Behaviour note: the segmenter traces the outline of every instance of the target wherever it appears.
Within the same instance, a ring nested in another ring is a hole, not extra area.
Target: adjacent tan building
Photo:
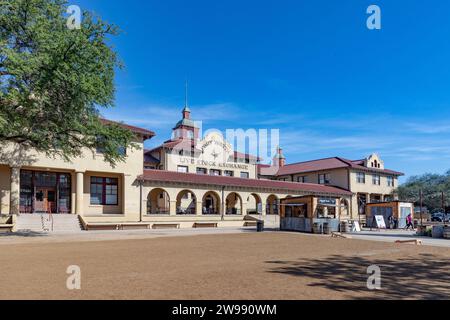
[[[135,133],[135,142],[140,146],[139,150],[126,150],[126,160],[114,167],[105,162],[101,152],[85,151],[81,157],[66,161],[57,157],[53,158],[17,145],[10,144],[2,146],[0,160],[0,223],[35,214],[63,214],[79,216],[85,228],[145,228],[171,226],[186,228],[201,226],[245,226],[248,217],[256,216],[279,215],[280,200],[291,197],[313,196],[323,203],[335,198],[335,218],[343,220],[358,218],[358,209],[363,206],[362,196],[366,196],[366,202],[386,200],[391,197],[400,173],[385,169],[382,161],[377,155],[358,161],[333,158],[288,165],[280,149],[274,160],[274,166],[262,166],[258,157],[236,152],[220,133],[214,132],[200,138],[197,123],[191,119],[191,111],[186,106],[182,112],[182,119],[174,126],[172,137],[161,145],[148,150],[144,150],[144,142],[155,135],[152,131],[122,124]]]
[[[358,219],[366,214],[365,208],[367,203],[375,203],[396,200],[395,190],[398,185],[398,179],[403,173],[391,170],[385,168],[384,162],[377,154],[373,154],[364,159],[358,160],[350,160],[339,157],[335,157],[315,160],[291,164],[286,164],[285,158],[280,148],[276,157],[280,166],[275,167],[263,165],[259,165],[259,177],[262,179],[271,179],[281,181],[288,181],[302,183],[314,183],[327,186],[333,186],[350,191],[353,195],[349,204],[351,219]]]

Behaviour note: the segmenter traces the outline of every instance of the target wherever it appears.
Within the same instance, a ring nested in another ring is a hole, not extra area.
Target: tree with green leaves
[[[450,171],[448,171],[445,175],[435,174],[426,174],[419,176],[410,177],[406,182],[398,187],[397,192],[400,199],[402,200],[414,202],[418,206],[420,206],[420,192],[422,189],[423,195],[423,204],[427,207],[430,212],[442,212],[442,191],[446,200],[447,212],[450,205]]]
[[[125,157],[120,151],[120,147],[137,148],[132,132],[120,125],[102,121],[99,109],[113,107],[115,90],[114,81],[115,70],[121,66],[116,53],[108,43],[111,36],[117,35],[118,31],[116,27],[103,21],[89,12],[83,10],[80,29],[68,28],[67,0],[0,0],[0,144],[11,143],[32,148],[51,156],[61,156],[67,160],[81,155],[84,149],[94,150],[100,148],[104,151],[105,160],[114,165]]]

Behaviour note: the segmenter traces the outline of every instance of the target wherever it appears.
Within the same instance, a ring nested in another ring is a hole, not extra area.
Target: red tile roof
[[[258,179],[245,179],[233,177],[202,175],[159,170],[144,170],[144,174],[138,178],[140,179],[150,181],[166,182],[187,183],[212,185],[217,186],[240,187],[270,189],[279,189],[286,190],[288,194],[297,192],[302,193],[318,193],[338,195],[353,195],[350,191],[336,187],[313,184],[288,182]]]
[[[338,157],[334,157],[332,158],[328,158],[297,163],[293,164],[289,164],[279,169],[276,175],[279,176],[289,175],[301,173],[306,173],[318,171],[322,171],[334,169],[345,168],[352,168],[360,170],[367,170],[375,172],[386,173],[399,176],[404,175],[403,173],[387,169],[382,169],[370,168],[363,166],[364,160],[350,160]]]
[[[110,120],[101,118],[100,121],[104,124],[112,124],[120,126],[129,130],[133,132],[141,135],[148,139],[154,137],[155,135],[156,134],[152,131],[146,129],[133,126],[129,125],[123,123]]]
[[[149,150],[149,152],[152,152],[158,150],[162,148],[172,149],[176,148],[180,150],[188,150],[190,151],[195,144],[195,140],[185,139],[179,139],[174,141],[170,140],[165,142],[161,145],[153,149]],[[261,161],[262,159],[253,155],[247,154],[242,153],[237,151],[234,151],[234,157],[238,159],[248,159],[252,161]],[[201,150],[197,148],[195,149],[197,152],[201,152]]]
[[[245,153],[237,152],[239,151],[234,151],[234,157],[238,159],[247,159],[255,161],[262,161],[262,158],[249,154]]]
[[[149,153],[145,153],[144,151],[144,164],[148,164],[150,163],[155,164],[159,164],[161,161],[153,156]]]
[[[151,152],[156,151],[162,148],[171,149],[183,150],[187,151],[191,151],[192,149],[195,145],[194,141],[189,139],[178,139],[176,140],[170,140],[165,142],[161,145],[150,150],[147,152]],[[195,151],[200,152],[201,152],[201,150],[195,147]]]

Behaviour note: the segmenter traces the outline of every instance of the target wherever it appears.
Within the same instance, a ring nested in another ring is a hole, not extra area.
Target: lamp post
[[[420,215],[421,223],[421,227],[423,227],[423,191],[421,188],[420,193]]]

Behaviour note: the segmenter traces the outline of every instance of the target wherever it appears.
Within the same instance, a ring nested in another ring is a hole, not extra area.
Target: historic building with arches
[[[0,225],[5,224],[17,226],[27,217],[41,214],[78,216],[86,229],[115,229],[171,227],[190,228],[198,226],[214,226],[221,227],[246,225],[251,218],[261,218],[280,215],[280,200],[312,195],[317,203],[327,203],[333,210],[336,219],[345,220],[356,219],[358,215],[358,194],[365,190],[369,194],[375,194],[375,190],[358,185],[359,189],[343,182],[346,176],[350,179],[361,179],[360,172],[379,174],[382,181],[390,175],[394,179],[388,189],[382,189],[381,196],[385,197],[397,182],[396,178],[400,173],[384,170],[384,163],[378,156],[374,155],[364,160],[349,163],[341,159],[344,164],[332,167],[337,163],[327,160],[328,167],[296,164],[286,166],[286,160],[280,147],[270,166],[261,164],[261,159],[256,156],[237,152],[223,137],[220,132],[211,132],[201,137],[199,125],[191,118],[191,110],[186,106],[182,112],[182,118],[175,126],[169,140],[151,149],[144,149],[144,143],[155,135],[152,131],[122,124],[136,134],[135,142],[142,147],[137,150],[126,150],[126,161],[113,167],[106,163],[100,149],[96,152],[85,151],[81,157],[68,161],[47,156],[16,145],[4,145],[0,159]],[[336,171],[344,168],[345,163],[351,168],[344,172]]]

